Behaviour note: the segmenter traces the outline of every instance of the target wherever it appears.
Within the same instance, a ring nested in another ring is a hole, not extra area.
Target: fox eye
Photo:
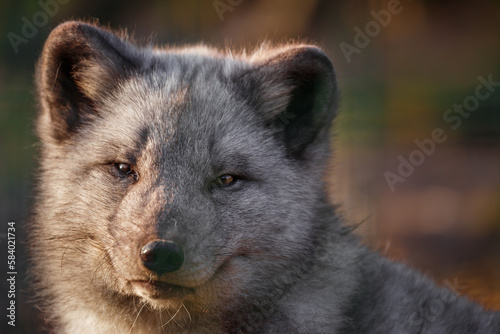
[[[121,172],[125,174],[129,174],[132,170],[132,167],[129,165],[122,163],[117,163],[119,164],[115,164],[116,168]]]
[[[114,169],[117,171],[119,176],[123,177],[125,176],[129,176],[133,177],[136,182],[138,178],[138,175],[136,171],[133,166],[128,164],[122,163],[116,163],[114,164],[113,165]]]
[[[220,176],[219,176],[217,180],[217,184],[223,187],[226,187],[232,185],[237,181],[237,177],[234,176],[229,174],[225,174]]]

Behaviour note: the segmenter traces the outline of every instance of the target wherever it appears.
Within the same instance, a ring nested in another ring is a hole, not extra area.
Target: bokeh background
[[[321,45],[333,60],[337,71],[341,93],[340,113],[336,123],[335,155],[327,180],[332,201],[341,204],[340,211],[347,224],[355,226],[364,243],[386,255],[419,269],[433,278],[437,284],[455,286],[460,294],[465,295],[491,309],[500,309],[500,86],[492,86],[489,97],[479,100],[474,98],[481,77],[500,83],[500,1],[372,0],[199,0],[114,1],[78,0],[0,1],[0,276],[0,309],[5,311],[7,303],[6,264],[6,233],[9,220],[17,223],[17,315],[16,328],[7,327],[5,315],[1,314],[0,333],[35,333],[39,327],[28,302],[30,294],[26,287],[24,251],[30,246],[23,243],[23,232],[29,212],[37,148],[32,126],[36,115],[33,97],[33,81],[34,64],[51,29],[64,20],[78,18],[95,20],[115,28],[124,28],[141,40],[151,40],[162,44],[205,43],[223,47],[250,48],[265,40],[276,41],[303,40]],[[391,189],[387,181],[387,172],[397,173],[401,159],[417,158],[415,141],[429,139],[436,128],[441,128],[447,140],[436,144],[434,152],[423,158],[411,174]],[[449,109],[464,102],[472,104],[470,115],[461,118],[461,124],[456,130],[443,118]],[[375,15],[385,22],[378,24]]]

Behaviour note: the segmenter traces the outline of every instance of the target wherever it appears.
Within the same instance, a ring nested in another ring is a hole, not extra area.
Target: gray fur
[[[39,303],[50,330],[59,333],[450,333],[500,333],[500,316],[447,293],[404,266],[394,264],[363,248],[337,217],[335,209],[327,203],[322,178],[329,155],[329,130],[336,111],[336,81],[333,67],[323,51],[313,46],[301,44],[262,48],[250,54],[232,54],[201,46],[173,49],[141,48],[123,36],[83,22],[68,22],[54,29],[46,43],[38,66],[36,79],[40,109],[37,128],[41,144],[38,193],[29,242],[32,246],[32,274]],[[139,255],[140,246],[150,239],[175,240],[186,253],[181,269],[160,276],[142,266]],[[188,293],[179,298],[156,298],[131,281],[160,281],[184,287]],[[441,316],[430,319],[421,316],[430,302],[448,296]],[[118,173],[115,163],[125,163],[135,167],[136,178]],[[215,181],[223,173],[239,177],[235,183],[224,188]]]

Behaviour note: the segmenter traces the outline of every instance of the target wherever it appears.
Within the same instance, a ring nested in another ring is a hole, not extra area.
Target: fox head
[[[40,181],[34,231],[34,257],[36,276],[50,300],[76,295],[83,305],[97,299],[122,310],[114,316],[131,313],[140,317],[162,319],[161,315],[179,313],[178,319],[216,317],[244,306],[253,307],[256,299],[274,292],[281,284],[276,278],[292,272],[298,263],[308,263],[322,227],[315,218],[316,208],[324,196],[322,176],[329,156],[329,132],[336,108],[336,81],[333,66],[323,51],[315,46],[299,44],[261,48],[253,52],[236,54],[201,46],[174,48],[140,46],[125,36],[87,23],[67,22],[53,30],[44,46],[37,68],[36,80],[39,108],[37,130],[41,143]]]

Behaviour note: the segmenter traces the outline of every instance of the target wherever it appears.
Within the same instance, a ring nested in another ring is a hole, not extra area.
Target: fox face
[[[72,318],[83,314],[79,306],[101,300],[100,308],[114,307],[113,317],[130,318],[127,328],[153,323],[163,330],[171,318],[183,329],[195,323],[217,323],[218,328],[225,328],[239,319],[226,316],[251,309],[260,297],[274,293],[281,283],[275,279],[293,271],[297,263],[306,266],[312,256],[320,228],[312,222],[323,192],[322,176],[329,153],[329,128],[335,115],[336,87],[333,66],[322,50],[310,45],[290,45],[276,48],[264,47],[252,53],[237,55],[201,46],[178,48],[140,47],[126,37],[86,23],[68,22],[56,28],[47,40],[37,68],[37,87],[40,110],[37,129],[41,142],[40,182],[34,230],[34,260],[37,280],[53,306],[58,298],[70,303],[75,313],[57,321],[70,324]],[[100,318],[97,312],[85,316]]]

